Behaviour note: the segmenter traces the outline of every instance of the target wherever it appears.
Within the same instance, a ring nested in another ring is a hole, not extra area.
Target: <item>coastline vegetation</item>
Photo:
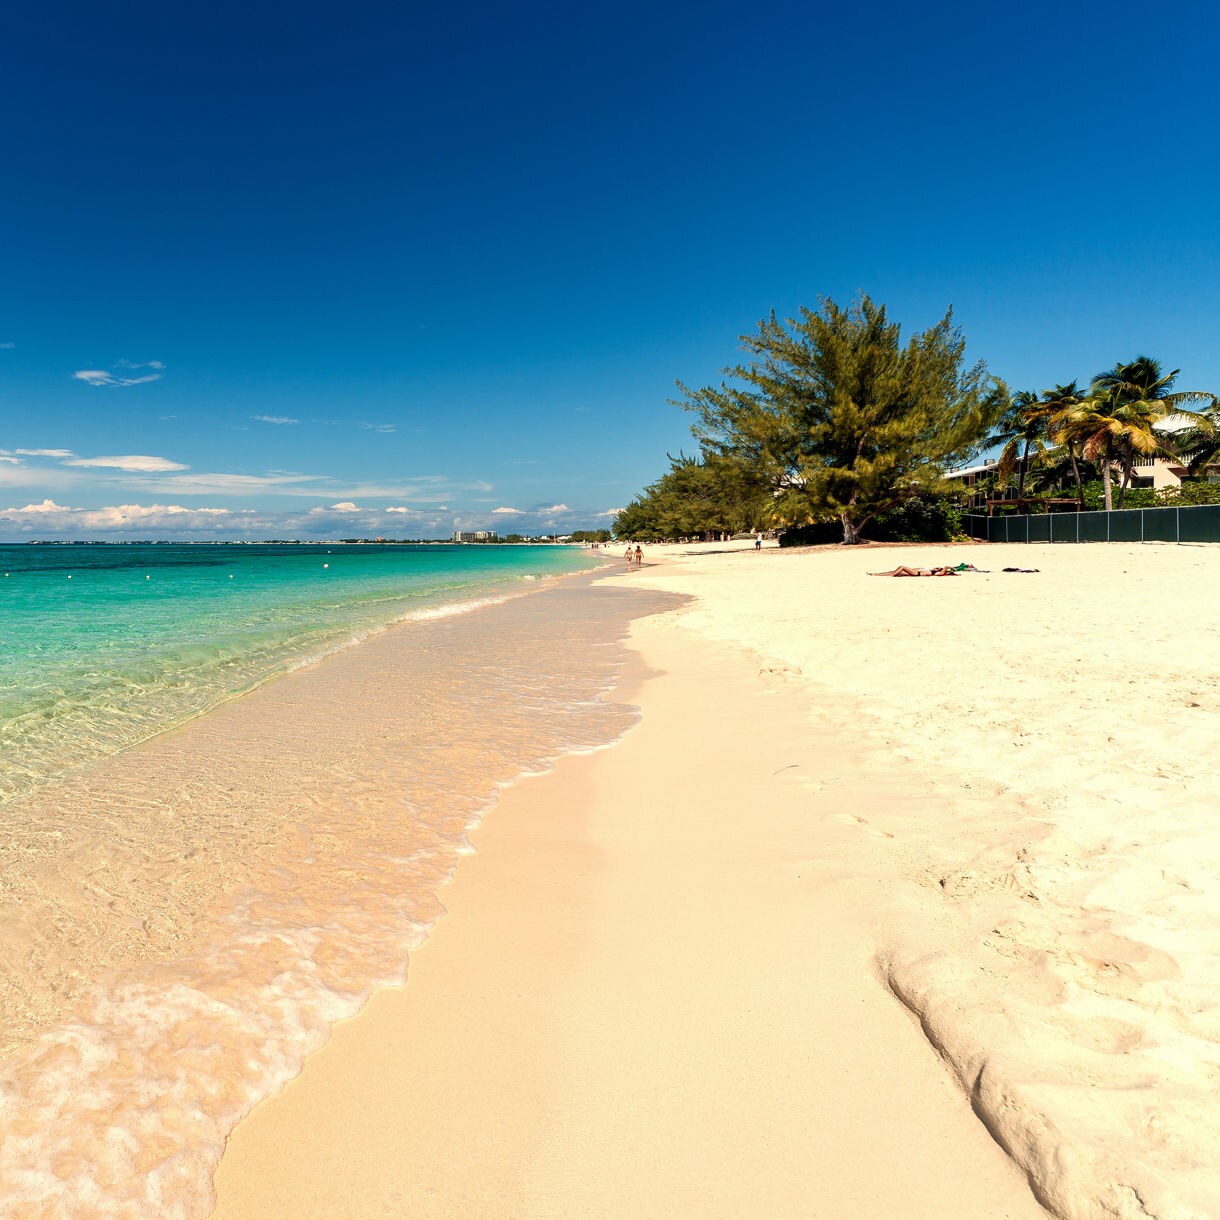
[[[780,323],[774,312],[740,342],[749,359],[726,369],[720,385],[682,390],[673,404],[693,413],[697,454],[669,456],[669,469],[630,502],[613,523],[615,536],[650,541],[776,530],[785,544],[875,540],[947,540],[960,534],[962,509],[986,497],[1003,510],[1038,512],[1073,500],[1079,510],[1114,506],[1114,481],[1118,480],[1117,507],[1220,502],[1220,485],[1207,480],[1220,469],[1220,406],[1212,392],[1175,389],[1177,374],[1146,355],[1100,372],[1085,389],[1073,380],[1044,390],[1013,392],[981,362],[966,363],[964,338],[949,310],[936,325],[905,340],[884,307],[863,294],[845,309],[824,298],[817,311],[801,308],[799,317]],[[1158,458],[1172,459],[1180,485],[1151,489],[1136,470]],[[965,482],[946,475],[997,448],[1000,454]]]

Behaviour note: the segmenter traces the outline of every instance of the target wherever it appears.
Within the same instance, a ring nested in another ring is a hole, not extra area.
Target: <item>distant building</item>
[[[452,541],[456,543],[477,543],[494,542],[498,540],[498,532],[485,530],[477,531],[453,530]]]

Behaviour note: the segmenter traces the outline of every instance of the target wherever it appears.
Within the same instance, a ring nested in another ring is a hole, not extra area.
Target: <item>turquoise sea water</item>
[[[98,760],[185,720],[268,678],[407,616],[519,590],[522,581],[578,570],[591,562],[583,550],[557,546],[323,545],[208,545],[52,546],[0,545],[0,750],[0,802],[22,795],[52,776]]]

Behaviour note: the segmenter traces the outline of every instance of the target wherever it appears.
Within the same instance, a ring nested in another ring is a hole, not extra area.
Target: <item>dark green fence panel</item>
[[[1080,541],[1085,542],[1104,542],[1109,540],[1107,520],[1107,514],[1103,512],[1089,512],[1078,514],[1080,518]]]
[[[1180,542],[1220,542],[1220,505],[1201,505],[1180,509]]]
[[[1047,518],[1050,534],[1050,542],[1068,542],[1073,543],[1081,541],[1080,532],[1079,512],[1048,514]]]
[[[1133,513],[1129,515],[1142,515],[1143,521],[1143,532],[1141,540],[1148,541],[1177,542],[1178,538],[1178,515],[1181,510],[1174,508],[1144,509],[1138,514]],[[1115,512],[1115,517],[1128,515]]]
[[[1220,542],[1220,505],[1201,505],[1179,508],[1173,507],[1104,511],[992,517],[969,515],[962,518],[969,537],[998,542],[1171,542]]]
[[[1109,514],[1109,541],[1137,542],[1142,540],[1142,516],[1143,510],[1132,510],[1128,511],[1114,511]],[[1108,515],[1103,513],[1103,518]]]

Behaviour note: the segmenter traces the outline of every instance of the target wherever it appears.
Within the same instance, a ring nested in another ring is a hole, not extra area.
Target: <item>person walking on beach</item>
[[[761,532],[757,533],[754,545],[756,552],[761,550],[763,540],[763,536]]]
[[[634,555],[635,565],[637,569],[642,568],[642,550],[639,544],[635,545]]]
[[[627,569],[630,571],[633,565],[634,553],[631,545],[629,542],[624,555],[627,563]]]

